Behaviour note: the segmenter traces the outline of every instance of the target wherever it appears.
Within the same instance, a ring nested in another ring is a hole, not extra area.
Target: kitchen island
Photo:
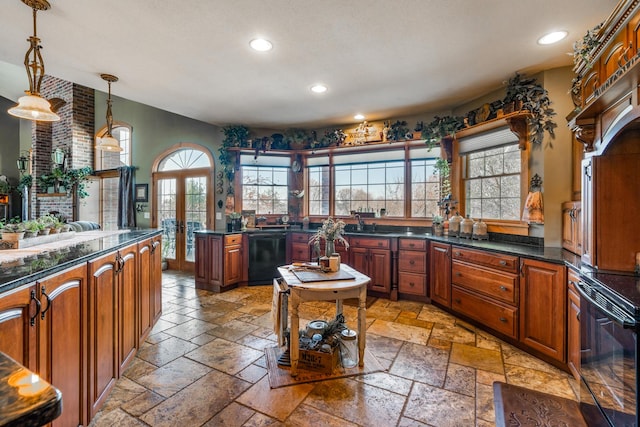
[[[28,248],[36,252],[20,257],[14,257],[0,265],[0,352],[4,353],[61,391],[64,401],[63,411],[59,418],[60,425],[87,425],[104,403],[117,380],[121,376],[161,314],[161,230],[144,230],[140,229],[101,234],[85,241],[56,248]]]

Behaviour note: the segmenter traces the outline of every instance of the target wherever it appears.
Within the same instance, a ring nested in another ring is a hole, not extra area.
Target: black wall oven
[[[581,375],[580,406],[585,419],[590,427],[624,427],[631,426],[640,427],[638,419],[638,359],[639,351],[637,333],[640,310],[640,282],[635,276],[589,273],[582,275],[582,280],[575,285],[580,294],[581,362]]]

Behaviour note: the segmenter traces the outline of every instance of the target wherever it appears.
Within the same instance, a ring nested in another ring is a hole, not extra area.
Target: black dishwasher
[[[248,285],[255,285],[272,284],[273,278],[278,276],[277,267],[282,266],[286,264],[286,233],[282,232],[257,232],[248,235],[249,250]]]

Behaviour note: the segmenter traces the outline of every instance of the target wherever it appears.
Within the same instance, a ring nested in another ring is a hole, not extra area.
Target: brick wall
[[[94,90],[54,77],[45,75],[41,87],[41,95],[47,99],[58,98],[63,100],[57,112],[61,119],[57,122],[47,123],[36,122],[33,126],[32,136],[33,164],[32,170],[34,178],[51,172],[52,166],[51,154],[54,149],[61,148],[67,153],[65,164],[65,168],[78,168],[86,166],[93,166],[94,162],[93,140],[95,131],[94,120]],[[52,197],[37,197],[33,193],[31,207],[31,217],[38,217],[51,211],[57,211],[63,214],[69,220],[74,220],[74,198],[69,195]],[[45,193],[47,189],[37,188],[36,193]]]

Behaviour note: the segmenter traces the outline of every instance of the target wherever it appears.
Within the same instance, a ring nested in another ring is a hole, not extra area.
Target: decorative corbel
[[[451,164],[453,156],[453,137],[448,136],[441,139],[441,146],[445,153],[447,162]]]
[[[518,144],[520,150],[526,150],[529,139],[528,124],[528,119],[525,117],[513,117],[511,118],[507,118],[506,121],[509,126],[510,130],[518,137],[519,141],[519,146]]]
[[[590,152],[594,150],[595,130],[595,123],[583,123],[579,125],[576,124],[572,129],[577,140],[584,145],[584,152]]]

